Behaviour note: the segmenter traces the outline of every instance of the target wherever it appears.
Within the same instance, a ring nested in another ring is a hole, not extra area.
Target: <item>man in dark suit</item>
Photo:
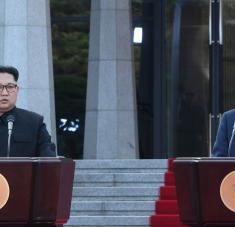
[[[10,67],[0,66],[0,156],[2,157],[6,156],[15,157],[56,157],[55,146],[51,141],[51,138],[47,130],[42,116],[36,113],[15,107],[16,103],[17,97],[19,90],[17,83],[19,75],[18,71],[15,67]],[[8,135],[9,131],[9,116],[13,117],[13,127],[11,136]],[[11,138],[9,143],[8,138]]]
[[[222,117],[218,130],[215,143],[213,148],[212,155],[215,157],[235,157],[235,136],[232,135],[235,133],[235,109],[232,109],[232,110],[225,112]]]

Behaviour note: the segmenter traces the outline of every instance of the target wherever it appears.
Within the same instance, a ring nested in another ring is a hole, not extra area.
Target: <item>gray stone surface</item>
[[[96,74],[99,79],[98,83],[99,83],[98,97],[97,110],[98,110],[102,112],[108,111],[116,111],[117,105],[118,105],[117,92],[118,87],[117,86],[117,82],[116,73],[117,69],[116,62],[114,61],[110,61],[106,60],[99,63],[99,70],[98,74]]]
[[[0,62],[3,62],[4,56],[4,40],[2,39],[0,39]],[[4,27],[0,25],[0,37],[4,37],[5,33],[4,32]],[[1,15],[0,17],[1,19]]]
[[[71,217],[66,227],[75,226],[111,226],[129,226],[133,227],[138,226],[149,226],[149,219],[152,214],[154,214],[155,206],[155,202],[158,198],[159,194],[159,187],[164,184],[164,176],[167,166],[167,160],[149,160],[126,159],[122,160],[76,160],[76,169],[74,183],[73,199],[71,207]]]
[[[5,1],[0,1],[0,26],[4,26],[5,24],[5,11],[6,13],[5,6]]]
[[[134,215],[136,216],[149,215],[149,216],[154,213],[155,205],[154,201],[77,201],[79,202],[74,202],[73,201],[71,210],[72,210],[71,216],[79,215],[80,216],[86,215],[93,216],[99,216],[103,215],[114,216],[129,216]]]
[[[76,160],[76,168],[78,168],[79,172],[84,171],[93,171],[91,170],[98,171],[107,170],[107,172],[110,171],[114,170],[115,172],[122,171],[122,170],[130,172],[131,170],[135,170],[139,171],[143,168],[146,172],[150,169],[152,171],[162,169],[163,173],[167,167],[167,160],[165,159],[158,159],[138,160],[126,159],[124,160]]]
[[[95,95],[90,94],[92,93],[88,93],[86,99],[86,108],[89,109],[89,112],[93,112],[98,110],[98,100],[99,96],[97,95],[99,91],[98,89],[99,87],[99,78],[97,74],[99,73],[97,73],[99,70],[99,62],[97,61],[90,61],[88,69],[89,81],[89,82],[87,85],[87,90],[89,90],[93,89],[94,94],[97,94]],[[89,123],[90,119],[89,120],[88,118],[86,123]],[[94,124],[97,125],[97,123]]]
[[[118,145],[119,157],[124,159],[127,158],[133,158],[138,157],[138,145],[139,144],[135,143],[135,138],[137,130],[136,122],[137,120],[133,114],[134,113],[136,113],[136,111],[130,110],[124,111],[126,110],[122,111],[118,111],[118,122],[119,128],[117,136],[118,140]]]
[[[33,1],[31,0],[3,0],[1,1],[5,1],[5,19],[4,24],[7,25],[11,25],[26,26],[27,24],[27,1]]]
[[[159,188],[157,187],[105,187],[74,187],[73,192],[73,197],[79,201],[84,200],[102,200],[106,199],[113,200],[132,200],[136,199],[141,201],[144,200],[155,200],[158,198],[159,194]],[[75,198],[78,197],[80,198]]]
[[[105,1],[101,0],[91,0],[91,7],[90,33],[89,50],[88,78],[87,89],[86,116],[85,124],[84,155],[84,159],[134,159],[139,157],[136,103],[135,78],[133,73],[132,42],[131,34],[132,28],[130,18],[130,1],[110,0]]]
[[[28,104],[27,102],[28,109],[32,110],[44,116],[44,121],[46,122],[50,122],[51,118],[52,117],[48,108],[50,107],[50,100],[49,96],[50,94],[50,90],[46,89],[40,89],[36,88],[30,89],[32,88],[28,89],[27,88],[27,93],[28,97],[31,97],[31,99],[28,99]],[[51,124],[48,124],[47,127],[50,132],[52,131]],[[53,128],[54,130],[56,129],[54,128]],[[46,97],[48,98],[45,98]]]
[[[118,102],[119,110],[124,111],[136,111],[136,104],[135,106],[136,101],[136,97],[134,93],[132,95],[128,94],[131,92],[127,90],[130,87],[135,87],[134,73],[132,71],[132,67],[131,62],[121,60],[117,62],[118,66],[117,68],[119,76],[117,79],[117,83],[119,88],[118,91],[118,97],[119,95]],[[135,92],[135,90],[132,90],[132,92]],[[127,76],[130,75],[132,76]]]
[[[149,216],[121,216],[123,217],[117,216],[72,216],[67,224],[68,225],[88,226],[119,226],[117,227],[126,226],[149,226]]]
[[[46,26],[50,26],[50,24],[48,24],[48,9],[49,9],[47,5],[49,1],[41,0],[34,1],[36,0],[30,0],[32,1],[27,1],[28,8],[27,13],[28,21],[28,25],[41,26],[45,27]],[[32,10],[32,9],[36,9],[37,10]]]
[[[120,60],[132,61],[132,50],[129,46],[132,41],[132,35],[131,37],[132,31],[133,30],[130,30],[131,25],[130,18],[130,11],[128,10],[118,10],[116,14],[117,26],[116,30],[117,38],[116,36],[117,42],[117,44],[119,48],[117,50],[117,59]]]
[[[28,36],[27,45],[34,47],[35,48],[29,48],[28,51],[27,55],[28,59],[28,64],[33,66],[33,70],[29,69],[28,71],[30,75],[28,79],[28,83],[29,87],[33,88],[37,88],[49,90],[50,86],[49,81],[49,77],[51,76],[49,73],[49,68],[47,67],[41,67],[44,66],[48,66],[48,61],[47,54],[48,50],[47,39],[47,27],[32,26],[27,29]],[[43,46],[46,48],[41,48]],[[37,81],[37,83],[34,82]]]
[[[50,1],[44,0],[0,0],[0,12],[4,12],[0,16],[0,64],[7,65],[12,65],[18,68],[20,74],[19,81],[20,91],[17,103],[17,106],[37,112],[40,114],[44,115],[48,130],[52,135],[53,142],[56,142],[55,121],[54,90],[52,62],[51,37],[50,12],[49,8]]]
[[[99,61],[108,60],[115,60],[117,55],[117,42],[116,23],[116,10],[101,10],[100,13],[100,30],[99,35],[100,33],[99,45],[100,43],[99,49],[100,47],[99,56]]]
[[[79,187],[90,187],[95,186],[112,187],[116,186],[117,187],[125,187],[127,186],[132,187],[136,186],[141,187],[157,187],[164,182],[164,173],[83,173],[79,173],[75,175],[74,184],[74,186]]]
[[[99,159],[107,159],[118,158],[118,147],[117,134],[118,130],[117,119],[117,112],[115,111],[100,111],[96,114],[98,114],[98,121],[97,126],[98,124],[97,131],[98,137],[97,146],[97,150],[98,150],[96,158]]]
[[[4,43],[4,56],[3,61],[1,64],[13,65],[17,66],[20,72],[21,77],[20,79],[26,75],[21,73],[21,69],[28,69],[27,64],[27,27],[25,26],[5,26],[4,29],[4,37],[3,35]],[[25,74],[28,71],[24,71]],[[22,79],[26,81],[26,78]]]

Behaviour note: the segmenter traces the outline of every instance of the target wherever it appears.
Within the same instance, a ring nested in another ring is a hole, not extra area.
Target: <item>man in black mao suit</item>
[[[55,146],[51,141],[51,138],[47,130],[42,116],[36,113],[15,107],[16,103],[17,97],[19,90],[17,83],[19,75],[18,71],[15,67],[10,67],[0,66],[0,156],[3,157],[7,156],[8,148],[8,124],[7,120],[9,115],[13,116],[14,120],[10,144],[9,157],[56,157]]]

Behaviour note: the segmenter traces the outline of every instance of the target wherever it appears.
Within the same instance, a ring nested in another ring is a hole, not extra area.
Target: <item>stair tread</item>
[[[83,188],[85,187],[77,187],[73,189],[73,195],[78,197],[87,196],[158,196],[159,194],[159,187],[102,187],[98,188],[90,187]]]
[[[103,225],[129,226],[134,225],[145,225],[149,224],[149,216],[71,216],[67,224],[68,225],[72,224],[81,225],[92,225],[96,226]]]
[[[173,169],[173,161],[176,159],[172,158],[168,160],[168,169],[165,174],[164,177],[164,181],[165,185],[160,187],[160,199],[156,201],[155,205],[155,214],[151,216],[150,221],[150,226],[153,227],[186,227],[181,222],[179,216],[179,212],[178,208],[176,190],[174,174]]]
[[[168,162],[168,169],[169,171],[173,171],[173,161],[176,159],[174,158],[169,158],[167,162]]]
[[[153,223],[153,222],[158,224],[159,226],[165,224],[173,224],[171,225],[177,224],[181,224],[181,222],[179,216],[180,215],[172,214],[156,214],[152,216],[151,217],[151,223]]]
[[[157,202],[156,200],[155,206],[155,210],[157,214],[177,214],[179,213],[177,201],[175,200],[158,200]]]
[[[134,183],[139,184],[150,183],[154,183],[163,184],[164,180],[164,173],[79,173],[75,175],[74,179],[74,183],[80,184],[82,185],[86,183],[93,183],[93,187],[94,187],[96,183],[102,185],[102,183],[112,183],[114,187],[116,185],[114,184],[123,183],[121,184],[128,183]]]
[[[167,168],[167,159],[123,159],[116,161],[118,160],[110,160],[106,159],[104,160],[76,160],[76,169],[85,169],[89,168],[92,169],[97,168],[102,169],[111,168],[109,169],[124,168],[129,168],[127,169],[136,168],[138,169],[143,168],[147,169],[154,168],[159,169],[163,168],[163,169]]]
[[[156,200],[159,196],[160,187],[164,184],[164,179],[167,168],[168,161],[166,160],[76,160],[76,167],[74,180],[72,204],[71,205],[71,215],[69,221],[65,226],[130,226],[141,226],[145,227],[149,226],[149,217],[154,213]]]
[[[174,172],[167,171],[164,176],[164,181],[166,186],[175,185],[175,181]]]
[[[85,209],[96,211],[102,209],[103,211],[107,210],[112,211],[138,211],[153,210],[154,212],[155,205],[155,201],[80,201],[76,203],[73,202],[72,204],[72,208],[80,210]]]

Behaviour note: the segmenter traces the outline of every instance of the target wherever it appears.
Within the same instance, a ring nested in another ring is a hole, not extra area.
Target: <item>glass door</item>
[[[222,3],[222,12],[223,22],[222,20],[223,28],[223,48],[222,55],[223,69],[222,92],[222,112],[226,111],[235,107],[235,1],[233,0],[223,0]]]
[[[209,156],[214,143],[221,115],[225,111],[234,108],[235,102],[235,15],[235,0],[168,0],[165,13],[167,18],[166,29],[167,56],[166,60],[167,70],[167,94],[168,100],[167,104],[168,110],[167,122],[168,156]]]
[[[222,90],[223,70],[222,71],[223,65],[222,57],[223,45],[223,4],[222,0],[209,0],[209,33],[210,67],[210,89],[209,112],[209,146],[208,155],[210,155],[216,136],[219,123],[222,111],[222,105],[223,101],[222,94]]]
[[[209,89],[210,85],[209,54],[208,42],[209,16],[209,4],[208,0],[179,0],[173,1],[167,1],[166,11],[167,25],[166,23],[167,51],[167,56],[166,60],[167,70],[167,96],[168,114],[167,119],[168,137],[168,157],[172,156],[176,157],[181,156],[208,156],[209,134],[209,110],[210,94]]]
[[[216,136],[219,123],[222,113],[230,109],[234,108],[235,100],[235,85],[234,72],[235,74],[234,59],[235,61],[234,54],[235,41],[233,38],[235,35],[235,2],[232,0],[210,0],[209,11],[209,37],[210,59],[210,93],[209,136],[209,155],[213,146]]]

